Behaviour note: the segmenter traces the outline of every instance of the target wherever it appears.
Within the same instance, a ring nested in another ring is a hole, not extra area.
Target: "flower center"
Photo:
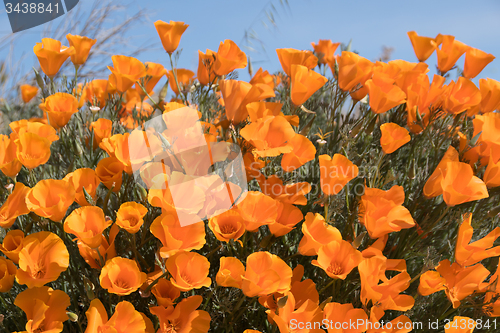
[[[232,224],[224,224],[220,226],[220,229],[221,233],[225,234],[229,234],[233,233],[237,231],[235,226]]]
[[[118,278],[119,279],[115,280],[115,283],[114,284],[118,287],[125,289],[129,288],[129,286],[127,282],[120,278]]]
[[[343,273],[343,269],[341,265],[340,265],[336,262],[332,262],[328,268],[327,271],[332,274],[335,275],[339,275]]]

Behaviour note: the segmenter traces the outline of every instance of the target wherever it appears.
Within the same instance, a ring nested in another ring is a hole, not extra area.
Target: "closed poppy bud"
[[[173,306],[175,301],[180,295],[180,290],[173,285],[169,280],[165,279],[160,279],[157,283],[151,290],[155,297],[159,306],[167,307],[169,306]]]
[[[93,147],[95,149],[97,148],[104,138],[109,138],[111,137],[112,127],[112,121],[108,119],[101,118],[91,123],[91,128],[94,132],[94,136]]]
[[[17,152],[16,156],[20,163],[30,170],[35,168],[46,163],[49,159],[51,154],[50,147],[51,144],[49,140],[34,133],[22,133],[19,137],[15,142],[17,147]]]
[[[474,78],[491,62],[496,58],[494,56],[476,48],[470,48],[466,51],[464,68],[463,72],[463,76],[470,79]]]
[[[143,218],[148,212],[147,208],[141,204],[134,202],[126,202],[121,205],[117,213],[116,224],[127,231],[132,234],[137,233],[144,222]]]
[[[368,89],[369,99],[369,103],[371,108],[373,112],[378,114],[386,112],[391,109],[405,102],[406,98],[406,94],[397,86],[391,83],[385,82],[381,78],[381,77],[374,74],[373,78],[366,81],[365,85]]]
[[[0,170],[7,176],[12,178],[16,177],[22,167],[21,163],[17,157],[17,146],[14,139],[14,137],[12,134],[10,139],[8,136],[0,134]],[[26,149],[30,149],[27,146]]]
[[[189,25],[184,24],[184,22],[180,22],[170,21],[170,24],[163,21],[159,20],[154,23],[154,24],[161,40],[162,44],[164,48],[167,53],[171,54],[177,49],[182,35],[185,31]]]
[[[276,49],[277,54],[281,65],[283,70],[288,76],[292,77],[292,65],[300,65],[305,67],[309,69],[312,69],[318,65],[318,58],[310,51],[303,51],[290,48],[284,48],[282,49]]]
[[[11,230],[4,236],[3,242],[0,246],[0,250],[10,259],[17,265],[19,261],[19,253],[21,250],[24,237],[24,234],[22,230]]]
[[[301,65],[297,65],[293,64],[295,65],[291,65],[291,71],[290,75],[291,79],[291,99],[294,105],[301,105],[306,102],[308,98],[312,96],[315,92],[325,85],[328,80],[327,78],[318,73],[313,70],[310,70],[306,67]]]
[[[409,37],[413,47],[415,53],[419,61],[422,62],[426,61],[432,54],[437,47],[437,44],[434,38],[420,36],[419,37],[415,31],[411,31],[407,33]]]
[[[25,284],[28,288],[39,287],[56,280],[62,272],[63,272],[69,267],[69,253],[63,241],[54,233],[46,231],[42,231],[28,235],[24,239],[22,249],[19,253],[19,268],[16,275],[16,281],[21,285]]]
[[[350,91],[354,88],[359,84],[362,84],[371,77],[374,64],[369,60],[356,54],[357,53],[343,51],[341,55],[337,60],[338,64],[338,84],[341,89],[345,91]],[[335,72],[332,68],[332,72],[335,73]]]
[[[106,219],[103,211],[100,207],[92,206],[86,206],[75,209],[66,219],[64,223],[64,230],[66,233],[70,233],[74,235],[85,244],[91,248],[95,249],[100,246],[102,240],[101,236],[103,232],[113,221]]]
[[[96,168],[96,174],[99,178],[102,183],[110,190],[114,185],[113,192],[119,192],[122,184],[122,176],[124,169],[123,165],[117,158],[113,157],[108,157],[100,160]]]
[[[72,184],[75,189],[76,196],[75,197],[75,201],[81,206],[86,206],[90,205],[85,196],[83,189],[95,200],[96,198],[97,189],[100,183],[100,181],[96,174],[94,170],[89,168],[82,168],[76,170],[73,172],[66,175],[65,180]]]
[[[321,191],[326,195],[334,195],[338,194],[349,181],[357,177],[359,171],[357,166],[355,165],[346,157],[340,154],[335,154],[332,159],[329,155],[319,155]]]
[[[326,64],[330,63],[334,61],[334,54],[340,43],[334,43],[330,40],[319,40],[318,44],[312,43],[311,44],[313,47],[315,52],[318,56],[319,62],[322,64]]]
[[[241,216],[238,211],[234,210],[227,210],[221,214],[210,217],[208,225],[216,237],[219,241],[228,242],[232,239],[236,240],[242,236],[245,231],[245,225],[243,220]]]
[[[465,111],[468,109],[477,105],[481,102],[481,95],[480,91],[472,81],[463,77],[460,77],[457,82],[451,81],[447,87],[444,93],[443,109],[447,112],[453,114],[457,114]]]
[[[207,49],[205,53],[198,51],[199,56],[199,60],[197,74],[197,78],[201,85],[206,85],[210,84],[215,81],[217,74],[215,74],[214,69],[215,60],[217,56],[217,53],[211,50]]]
[[[52,79],[58,72],[60,68],[67,58],[76,53],[76,52],[73,46],[68,47],[62,46],[60,41],[49,38],[43,38],[41,43],[36,43],[33,49],[35,54],[40,62],[40,66],[44,73]]]
[[[361,252],[353,248],[349,242],[342,240],[340,241],[333,241],[328,244],[321,246],[318,252],[318,259],[311,262],[314,265],[323,269],[327,274],[331,278],[344,280],[347,276],[363,259]]]
[[[69,206],[74,202],[75,196],[75,189],[71,184],[64,180],[56,180],[49,179],[40,181],[26,194],[26,204],[29,210],[40,216],[51,219],[52,221],[59,222],[63,219]]]
[[[78,101],[73,95],[59,92],[52,95],[43,100],[43,102],[39,106],[47,115],[50,125],[56,129],[62,128],[69,122],[72,115],[78,112]]]
[[[245,68],[247,65],[247,58],[244,52],[240,50],[236,43],[231,40],[226,39],[223,43],[221,41],[216,55],[216,59],[213,68],[214,72],[219,76],[226,75],[238,68]]]
[[[458,59],[466,52],[469,47],[465,44],[459,41],[455,40],[455,37],[450,35],[440,35],[440,34],[436,37],[436,41],[441,44],[441,48],[436,50],[437,54],[438,64],[438,69],[443,73],[448,72],[455,64]]]
[[[12,288],[17,270],[17,268],[12,261],[3,257],[0,257],[0,292],[4,292],[3,293],[7,292]]]
[[[37,95],[38,91],[38,87],[26,84],[20,86],[22,99],[23,99],[24,103],[28,103],[29,102]]]
[[[500,82],[493,79],[488,78],[486,79],[480,79],[479,84],[481,95],[480,111],[483,113],[487,113],[496,110],[500,109]]]
[[[75,50],[75,54],[71,55],[71,60],[74,65],[77,66],[83,65],[86,62],[92,47],[96,42],[97,40],[82,36],[67,34],[66,37],[69,43]]]
[[[174,69],[177,77],[177,82],[176,81],[174,75],[173,71],[168,71],[167,76],[169,79],[169,83],[172,90],[177,96],[180,93],[179,90],[180,89],[182,93],[189,89],[189,88],[193,82],[195,73],[190,70],[186,69]],[[177,83],[180,85],[177,88]]]
[[[208,277],[210,265],[210,263],[206,257],[194,252],[190,252],[180,251],[167,259],[166,267],[172,276],[170,280],[175,287],[182,291],[188,291],[194,289],[199,289],[203,287],[209,287],[211,283],[211,279]]]
[[[137,264],[134,260],[120,257],[116,257],[107,261],[100,274],[99,279],[102,288],[107,289],[109,293],[111,293],[123,296],[128,295],[136,291],[146,280],[146,273],[142,272]]]
[[[245,268],[243,264],[239,259],[232,257],[220,257],[220,267],[218,272],[216,276],[216,281],[218,285],[225,287],[230,287],[241,288],[242,281],[242,277],[245,273]]]
[[[278,256],[265,251],[255,252],[247,256],[245,274],[242,278],[242,290],[245,295],[249,297],[268,295],[275,292],[285,293],[290,290],[292,274],[292,269]]]
[[[112,73],[109,77],[108,81],[115,87],[118,92],[123,93],[125,92],[133,86],[135,82],[146,75],[146,67],[142,62],[135,58],[122,55],[114,55],[112,57],[113,67],[108,66],[108,68]]]
[[[20,182],[17,182],[11,194],[7,198],[7,199],[0,208],[0,227],[6,229],[11,227],[15,222],[17,217],[23,215],[28,214],[30,210],[28,208],[26,204],[26,196],[30,189]]]
[[[408,131],[404,128],[394,123],[386,123],[379,126],[382,133],[380,141],[381,147],[385,154],[390,154],[398,149],[405,144],[409,142],[411,138]]]

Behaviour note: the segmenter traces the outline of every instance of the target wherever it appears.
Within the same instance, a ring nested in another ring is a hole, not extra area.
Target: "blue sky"
[[[247,52],[253,61],[254,70],[261,66],[271,72],[278,71],[280,67],[275,48],[311,49],[311,43],[323,39],[347,43],[352,40],[353,49],[370,60],[376,60],[382,52],[382,46],[394,47],[391,59],[417,61],[406,31],[414,30],[420,35],[435,37],[438,33],[455,35],[458,40],[499,57],[488,66],[478,78],[489,77],[500,81],[500,1],[488,0],[477,2],[457,0],[453,1],[444,0],[438,1],[421,0],[417,2],[401,1],[345,1],[289,0],[289,5],[284,9],[278,0],[229,1],[225,0],[197,1],[158,1],[150,0],[130,1],[125,10],[116,13],[117,21],[125,16],[131,16],[140,9],[147,9],[148,19],[135,25],[128,37],[132,44],[140,45],[146,41],[156,43],[156,47],[148,49],[138,58],[143,61],[159,62],[168,67],[168,58],[163,49],[153,24],[157,20],[183,21],[190,25],[181,39],[180,46],[183,50],[178,66],[196,71],[198,60],[198,50],[212,49],[216,51],[221,40],[231,39],[241,46],[245,30],[252,28],[266,47],[267,52]],[[32,51],[34,44],[42,39],[43,25],[26,31],[14,44],[16,57],[27,56],[20,71],[28,71],[37,61]],[[263,9],[270,9],[272,3],[278,11],[275,20],[277,27],[266,29],[261,21],[267,22]],[[10,28],[4,8],[0,6],[0,38],[9,34]],[[76,10],[88,10],[93,0],[82,0]],[[427,62],[433,74],[436,60],[435,52]],[[249,80],[248,72],[240,71],[240,79]],[[0,51],[0,59],[5,57],[7,50]],[[463,56],[457,63],[463,67]],[[127,55],[127,49],[121,53]],[[103,73],[104,79],[109,73]]]

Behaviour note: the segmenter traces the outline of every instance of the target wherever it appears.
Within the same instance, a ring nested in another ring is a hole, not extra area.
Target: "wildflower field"
[[[164,63],[143,62],[127,55],[112,55],[108,72],[89,80],[79,74],[97,40],[70,34],[62,41],[46,38],[32,48],[42,70],[32,73],[33,85],[19,85],[20,100],[1,100],[0,172],[0,328],[7,332],[154,333],[255,332],[500,332],[499,242],[500,232],[500,82],[490,79],[473,80],[495,57],[446,35],[425,38],[412,31],[407,33],[416,55],[415,59],[372,62],[345,44],[324,40],[311,44],[311,50],[276,49],[283,70],[273,74],[262,68],[254,69],[239,46],[231,40],[223,40],[216,51],[200,51],[197,72],[176,66],[187,23],[158,21],[151,28],[166,52]],[[65,62],[74,64],[74,75],[68,76],[58,73]],[[246,68],[251,76],[250,82],[239,80],[236,70]],[[425,60],[437,55],[437,68],[429,68]]]

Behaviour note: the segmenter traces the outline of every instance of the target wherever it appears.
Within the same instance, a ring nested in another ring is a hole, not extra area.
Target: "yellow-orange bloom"
[[[71,304],[69,296],[64,292],[60,290],[54,290],[48,286],[39,287],[27,289],[18,294],[14,302],[15,305],[22,309],[25,313],[27,318],[26,329],[27,332],[63,332],[63,324],[68,318],[66,308]]]
[[[338,194],[349,181],[357,177],[358,173],[358,167],[351,162],[348,158],[340,154],[336,154],[332,157],[325,155],[320,155],[319,157],[321,190],[326,195],[334,195]]]
[[[111,136],[112,128],[112,121],[108,119],[102,118],[99,119],[91,123],[91,129],[93,130],[94,134],[93,148],[95,149],[99,146],[103,139],[112,137]]]
[[[441,186],[443,193],[443,198],[448,206],[454,206],[466,202],[473,201],[489,197],[486,185],[482,180],[474,175],[472,168],[469,164],[460,162],[447,162],[444,169],[441,171],[443,174],[443,178],[441,182]]]
[[[41,43],[36,43],[33,50],[38,59],[40,63],[40,67],[46,75],[52,78],[57,74],[60,68],[67,58],[76,53],[76,52],[73,46],[68,47],[62,46],[60,41],[49,38],[43,38]]]
[[[21,250],[24,237],[24,234],[22,230],[16,230],[12,230],[7,233],[4,238],[2,244],[0,244],[0,251],[6,256],[10,259],[17,265],[19,261],[19,253]]]
[[[345,91],[350,91],[354,88],[359,84],[365,85],[363,84],[372,76],[372,72],[374,64],[371,61],[352,52],[343,51],[340,57],[337,59],[338,63],[338,83],[340,88]],[[334,67],[331,72],[335,73]]]
[[[71,184],[64,180],[58,180],[46,179],[38,182],[26,195],[26,204],[28,209],[39,216],[51,219],[53,221],[60,222],[66,214],[66,212],[70,205],[74,202],[75,196],[75,189]]]
[[[146,68],[144,64],[136,58],[119,55],[112,56],[113,67],[108,66],[108,68],[112,73],[109,77],[108,81],[111,85],[115,86],[118,92],[123,93],[132,87],[135,82],[146,75]]]
[[[64,232],[74,234],[78,239],[91,248],[96,249],[101,245],[102,238],[101,236],[103,232],[112,222],[111,220],[107,220],[102,209],[96,206],[85,206],[76,209],[67,217],[64,223]]]
[[[90,195],[93,200],[96,200],[97,191],[100,181],[96,174],[94,170],[89,168],[82,168],[67,174],[64,179],[75,188],[75,201],[81,206],[86,206],[90,205],[85,196],[83,189]]]
[[[84,95],[86,100],[90,102],[92,106],[97,106],[102,108],[106,105],[106,100],[108,97],[108,80],[104,79],[96,79],[89,82],[84,88],[84,92],[82,96]]]
[[[85,244],[80,240],[77,241],[79,252],[80,254],[90,267],[100,270],[105,264],[109,260],[117,256],[114,242],[118,233],[119,233],[120,229],[116,224],[113,224],[110,229],[108,238],[107,239],[103,233],[101,236],[101,244],[98,249],[93,249]]]
[[[117,158],[113,157],[109,157],[101,160],[98,164],[95,171],[101,182],[109,189],[113,188],[113,192],[119,192],[122,184],[122,174],[124,169],[123,165]]]
[[[277,202],[269,196],[257,191],[250,191],[246,193],[245,198],[236,205],[236,209],[241,217],[243,221],[246,230],[253,232],[257,230],[260,226],[270,224],[275,222],[277,217]]]
[[[335,61],[334,56],[334,54],[340,43],[334,43],[330,40],[319,40],[318,44],[312,43],[310,44],[313,46],[314,50],[318,57],[320,63],[322,64],[326,64],[331,63]]]
[[[78,101],[73,95],[66,93],[59,92],[47,97],[39,106],[47,115],[50,125],[56,129],[64,127],[70,120],[72,115],[78,112]]]
[[[325,245],[321,246],[318,252],[318,259],[311,262],[314,265],[323,269],[327,274],[331,278],[344,280],[347,276],[363,259],[361,253],[352,246],[349,242],[342,240],[338,241],[333,241]]]
[[[208,225],[216,237],[219,241],[228,242],[232,239],[236,240],[242,236],[245,231],[245,223],[238,210],[228,210],[220,214],[216,215],[210,218]]]
[[[66,37],[69,43],[75,50],[75,54],[71,55],[71,60],[74,65],[77,66],[83,65],[86,62],[92,47],[96,42],[96,40],[83,36],[68,34],[67,33]]]
[[[394,123],[385,123],[380,126],[381,133],[382,133],[381,137],[380,142],[382,149],[385,154],[391,154],[402,146],[409,142],[411,138],[408,131],[404,128]]]
[[[146,76],[150,78],[145,79],[145,89],[148,94],[152,94],[151,93],[158,82],[163,76],[167,74],[167,70],[165,69],[163,65],[156,63],[150,62],[146,62]],[[140,87],[136,84],[136,89],[141,96],[145,94]]]
[[[190,86],[193,82],[195,74],[193,71],[186,69],[178,68],[180,69],[174,69],[175,73],[177,77],[177,82],[176,81],[174,75],[174,71],[168,71],[167,76],[169,80],[169,84],[173,92],[177,95],[180,94],[179,89],[183,92],[189,90]],[[180,85],[177,88],[177,83]]]
[[[188,291],[194,289],[199,289],[203,287],[209,287],[211,283],[210,277],[208,277],[209,273],[210,263],[205,257],[195,252],[190,252],[180,251],[167,259],[166,263],[166,267],[172,276],[170,280],[174,286],[183,291]]]
[[[7,199],[0,208],[0,227],[6,229],[11,227],[15,222],[17,217],[23,215],[28,214],[30,211],[26,204],[26,196],[30,188],[25,186],[22,182],[17,182],[11,194],[7,198]]]
[[[288,153],[284,153],[281,161],[281,165],[284,170],[288,172],[295,170],[303,165],[309,161],[314,160],[316,153],[316,148],[309,139],[305,136],[298,133],[290,139],[290,144],[292,147],[292,151]]]
[[[247,65],[247,58],[244,52],[240,50],[236,43],[231,40],[224,40],[224,42],[220,42],[220,44],[216,55],[216,59],[213,65],[213,71],[219,76],[226,75],[238,68],[245,68]]]
[[[306,216],[303,224],[302,225],[302,231],[304,235],[300,241],[298,250],[300,254],[307,256],[316,256],[321,246],[329,243],[333,241],[341,241],[342,237],[338,229],[326,223],[322,215],[309,212]]]
[[[371,108],[373,112],[378,114],[383,113],[405,102],[406,100],[406,95],[402,89],[392,83],[386,82],[378,75],[374,74],[372,79],[370,79],[365,82],[365,86],[367,87],[369,96],[369,103]]]
[[[146,329],[147,326],[145,318],[140,312],[136,311],[133,305],[127,301],[123,301],[117,304],[115,308],[112,317],[108,319],[108,315],[101,301],[97,298],[91,301],[89,309],[86,312],[88,323],[85,333],[132,333],[152,333]]]
[[[311,300],[305,301],[300,307],[296,305],[295,297],[292,293],[288,293],[285,305],[278,310],[278,314],[271,310],[267,310],[266,312],[270,318],[275,322],[279,329],[279,333],[286,333],[295,331],[299,332],[320,333],[325,331],[320,328],[318,328],[323,318],[323,313],[320,307]],[[299,327],[303,327],[303,329],[296,329]]]
[[[477,105],[481,102],[481,92],[472,81],[461,76],[457,81],[458,82],[451,81],[447,87],[444,93],[443,108],[446,112],[453,114],[457,114],[465,111]]]
[[[480,111],[483,113],[487,113],[496,110],[500,109],[500,82],[489,78],[484,79],[480,79],[479,84],[481,95]]]
[[[315,92],[325,85],[328,79],[320,74],[301,65],[297,65],[293,64],[291,67],[291,71],[290,75],[291,79],[291,99],[294,105],[301,105],[307,101]]]
[[[13,286],[15,277],[16,276],[17,268],[14,263],[10,260],[3,257],[0,257],[0,292],[4,293],[9,291]]]
[[[69,267],[69,253],[63,241],[54,233],[46,231],[41,231],[24,237],[22,249],[19,253],[19,268],[16,275],[16,281],[20,284],[26,284],[28,288],[39,287],[56,280],[62,272],[63,272]]]
[[[245,268],[243,264],[239,259],[232,257],[220,257],[220,267],[218,272],[216,276],[216,281],[218,285],[225,287],[230,287],[241,288],[242,284],[242,277],[245,273]]]
[[[351,329],[335,329],[335,327],[349,327],[349,324],[354,322],[359,323],[368,323],[368,317],[364,310],[355,308],[353,306],[351,303],[343,304],[333,302],[327,304],[324,308],[323,316],[324,320],[326,319],[330,324],[328,328],[328,333],[360,333],[364,331],[363,326],[359,325],[355,325],[354,329],[350,328]]]
[[[290,48],[284,48],[282,49],[276,49],[279,60],[284,72],[289,76],[293,75],[292,74],[292,65],[301,65],[307,67],[308,69],[312,69],[318,65],[318,58],[310,51],[303,51]]]
[[[474,78],[491,62],[496,58],[494,56],[476,48],[470,48],[466,51],[465,62],[463,72],[463,76],[470,79]]]
[[[22,99],[23,99],[24,103],[28,103],[29,102],[37,95],[38,91],[38,87],[29,85],[30,84],[25,84],[20,86]]]
[[[288,203],[277,201],[278,215],[275,222],[268,225],[270,231],[275,237],[279,237],[284,235],[288,233],[293,230],[295,225],[302,221],[304,217],[300,209],[293,205]]]
[[[214,66],[217,53],[211,50],[207,49],[205,53],[198,51],[199,55],[199,60],[197,74],[197,78],[201,85],[206,85],[210,84],[215,81],[217,75],[214,71]]]
[[[458,59],[466,52],[469,47],[465,44],[459,41],[455,40],[455,37],[450,35],[444,35],[438,34],[435,40],[439,44],[441,44],[441,48],[436,50],[438,62],[437,66],[441,73],[445,73],[449,71],[455,64]]]
[[[134,202],[126,202],[121,205],[117,213],[116,224],[130,233],[134,234],[138,232],[144,222],[143,218],[147,214],[148,210],[142,204]]]
[[[167,307],[174,305],[174,301],[180,296],[180,290],[173,285],[169,280],[162,278],[157,282],[151,290],[155,297],[159,306]]]
[[[171,21],[169,23],[159,20],[154,23],[154,24],[161,40],[162,44],[164,48],[167,53],[171,54],[177,49],[182,35],[189,26],[183,22],[179,22]]]
[[[34,133],[22,133],[15,141],[17,149],[16,155],[19,162],[23,165],[30,170],[35,168],[46,163],[49,159],[51,155],[50,147],[51,143],[49,140]]]
[[[124,295],[128,295],[137,290],[146,280],[146,273],[142,272],[137,264],[134,260],[120,257],[116,257],[107,261],[105,265],[102,269],[99,278],[100,283],[103,288],[108,290],[108,292],[123,296]]]
[[[419,61],[422,62],[426,61],[432,54],[437,47],[437,44],[434,38],[428,37],[418,36],[415,31],[410,31],[407,33],[412,45],[415,53]]]
[[[0,134],[0,170],[7,176],[12,178],[16,177],[22,167],[21,163],[17,157],[17,146],[15,142],[14,135],[11,134],[11,139],[9,136]]]

